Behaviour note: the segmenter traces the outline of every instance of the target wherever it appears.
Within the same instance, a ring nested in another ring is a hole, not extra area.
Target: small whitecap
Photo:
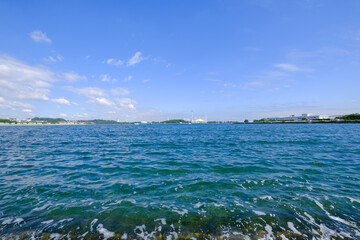
[[[47,220],[49,221],[44,221],[40,223],[47,225],[52,223],[53,222],[55,221],[53,220]]]
[[[205,204],[203,203],[199,202],[195,204],[194,207],[195,208],[199,208]]]
[[[115,233],[110,231],[103,227],[103,224],[99,224],[96,229],[100,234],[103,234],[104,238],[104,240],[106,240],[111,237],[114,237],[115,235]]]
[[[51,234],[49,239],[55,240],[59,240],[61,236],[59,233],[53,233]]]
[[[19,223],[24,222],[24,219],[22,218],[17,218],[12,222],[15,224],[21,224]]]
[[[181,210],[181,211],[177,209],[173,209],[172,211],[177,213],[182,216],[185,216],[183,215],[188,214],[188,210],[186,209]]]
[[[282,240],[290,240],[282,234],[280,236]]]
[[[98,220],[99,219],[94,219],[90,224],[90,231],[93,231],[93,227],[96,223]]]
[[[3,220],[2,225],[4,225],[11,224],[12,220],[12,218],[5,218],[7,219]]]
[[[46,209],[47,207],[52,205],[53,204],[50,203],[46,204],[41,207],[34,208],[33,211],[40,211]]]
[[[263,196],[261,197],[260,198],[260,199],[265,200],[272,200],[274,199],[270,196]]]
[[[164,218],[159,218],[154,220],[155,221],[159,221],[162,223],[160,224],[166,225],[166,219]]]
[[[213,203],[215,207],[224,207],[224,204]]]
[[[260,216],[266,215],[266,213],[265,212],[253,210],[254,213]]]
[[[293,223],[291,222],[286,223],[288,224],[289,229],[290,229],[296,234],[302,235],[301,234],[296,228],[295,228]]]

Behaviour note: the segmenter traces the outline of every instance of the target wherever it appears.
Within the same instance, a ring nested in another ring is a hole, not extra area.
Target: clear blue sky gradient
[[[68,119],[91,119],[95,118],[127,120],[164,120],[170,118],[190,118],[192,110],[196,117],[207,116],[208,120],[239,120],[304,113],[325,114],[342,114],[360,112],[360,1],[354,0],[343,1],[281,0],[273,1],[247,0],[241,1],[0,1],[0,89],[0,117],[17,117],[22,118],[35,116],[64,117]],[[50,74],[54,78],[42,87],[28,81],[36,82],[36,77],[22,76],[22,67],[30,67]],[[36,99],[29,94],[20,98],[18,88],[10,88],[11,80],[34,91],[39,87],[47,91],[45,99]],[[49,39],[37,42],[29,35],[37,30]],[[129,61],[137,52],[141,58],[129,67]],[[15,64],[22,65],[11,73],[4,71]],[[113,59],[112,63],[121,60],[122,64],[107,64],[108,59]],[[73,79],[64,76],[67,72],[76,75]],[[91,95],[89,87],[96,88],[97,93]],[[120,94],[115,94],[112,90],[117,88]]]

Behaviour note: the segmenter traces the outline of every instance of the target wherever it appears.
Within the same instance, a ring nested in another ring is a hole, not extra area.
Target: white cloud
[[[151,81],[150,79],[146,79],[142,80],[143,83],[147,83]]]
[[[204,80],[212,82],[222,82],[222,80],[211,78],[205,78]]]
[[[125,96],[126,95],[130,94],[130,91],[128,89],[124,88],[117,87],[119,88],[112,89],[111,92],[113,95]]]
[[[61,77],[69,81],[70,82],[75,82],[79,80],[87,80],[87,77],[84,75],[80,75],[74,72],[69,72],[71,73],[63,73],[62,72]]]
[[[41,100],[45,101],[50,100],[48,96],[50,92],[51,83],[57,81],[52,72],[42,67],[35,66],[31,66],[17,60],[4,55],[0,55],[0,95],[7,97],[11,99],[32,100]]]
[[[116,99],[118,105],[117,106],[118,109],[121,110],[135,111],[136,109],[135,107],[136,101],[132,99],[128,98],[118,98],[120,99]]]
[[[143,54],[139,51],[137,52],[136,52],[134,56],[128,60],[127,64],[125,65],[129,66],[132,66],[139,63],[145,59],[141,56]]]
[[[106,63],[110,65],[116,66],[120,66],[123,65],[124,62],[121,60],[117,60],[113,58],[110,58],[106,60]]]
[[[62,117],[67,117],[67,114],[62,113],[60,114],[58,115]]]
[[[90,102],[93,103],[100,105],[102,105],[108,107],[114,107],[115,105],[115,103],[103,97],[97,97],[92,99],[91,98]]]
[[[2,97],[0,97],[0,109],[7,109],[24,108],[35,108],[31,105],[16,101],[7,100]]]
[[[30,33],[29,32],[29,36],[36,42],[40,43],[44,42],[46,43],[50,43],[52,42],[50,38],[48,38],[46,34],[38,30],[36,31],[34,31]]]
[[[282,63],[280,64],[275,64],[275,67],[279,68],[286,71],[295,72],[300,71],[302,70],[298,67],[292,64]]]
[[[107,74],[102,74],[104,75],[100,75],[100,80],[103,82],[113,83],[117,82],[117,79],[115,78],[113,78]]]
[[[58,99],[54,99],[50,100],[52,101],[59,104],[70,106],[71,105],[70,101],[66,100],[68,99],[63,98],[59,98]]]
[[[74,89],[72,90],[80,95],[84,96],[88,98],[92,98],[101,97],[105,96],[105,91],[102,89],[95,87],[87,87],[79,89]]]
[[[226,87],[235,87],[237,86],[232,83],[224,83],[223,86]]]
[[[32,113],[32,110],[30,109],[22,109],[22,112],[28,113]]]
[[[133,79],[133,76],[130,75],[126,77],[122,80],[125,82],[127,82]]]
[[[50,62],[56,63],[55,62],[61,61],[63,60],[63,56],[57,55],[59,56],[49,56],[46,58],[44,58],[45,61]]]
[[[266,84],[262,81],[251,81],[253,82],[248,82],[247,85],[253,87],[264,87],[265,85]]]
[[[136,109],[135,107],[136,101],[132,99],[128,98],[118,98],[110,99],[111,95],[115,95],[122,96],[129,94],[131,92],[127,89],[123,88],[116,88],[112,90],[108,91],[106,91],[102,89],[94,87],[87,87],[85,88],[77,89],[73,89],[69,88],[69,89],[78,94],[84,96],[88,98],[88,102],[94,104],[107,107],[112,108],[115,110],[122,111],[135,111]]]

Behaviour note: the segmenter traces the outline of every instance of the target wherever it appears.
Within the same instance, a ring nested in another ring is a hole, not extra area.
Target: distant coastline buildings
[[[318,120],[333,119],[336,117],[331,117],[328,115],[313,115],[310,113],[306,113],[299,116],[293,115],[291,115],[287,117],[275,117],[265,118],[261,120],[274,121],[296,121],[313,120]]]

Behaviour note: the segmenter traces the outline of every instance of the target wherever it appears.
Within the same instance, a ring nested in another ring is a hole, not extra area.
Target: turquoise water
[[[0,237],[7,239],[15,238],[90,239],[116,238],[139,239],[164,238],[168,239],[185,238],[209,239],[213,238],[262,239],[360,239],[360,125],[279,125],[194,124],[190,125],[105,125],[73,126],[0,126]]]

